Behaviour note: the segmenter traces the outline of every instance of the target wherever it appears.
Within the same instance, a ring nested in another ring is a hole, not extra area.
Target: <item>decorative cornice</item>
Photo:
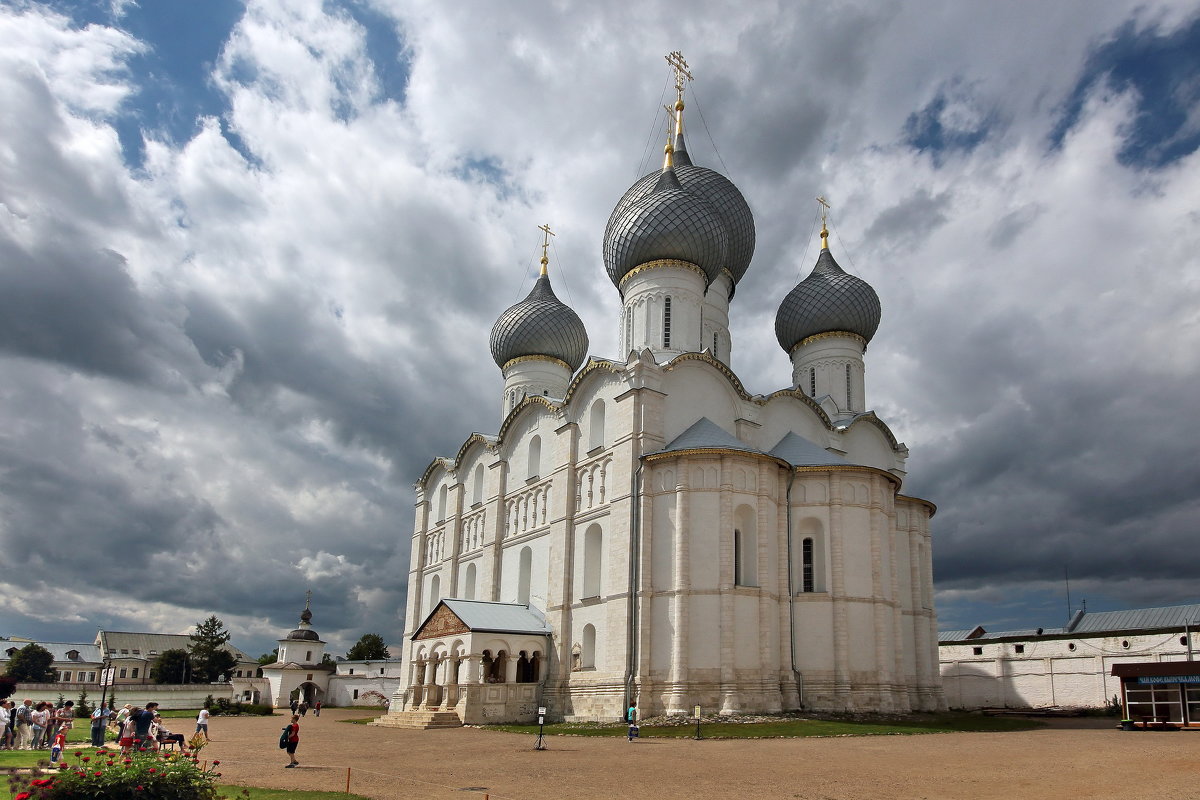
[[[801,466],[793,466],[792,468],[797,473],[845,472],[863,472],[877,475],[885,478],[897,489],[901,484],[900,479],[895,475],[880,468],[862,465],[845,464],[847,465]]]
[[[622,375],[624,371],[623,366],[612,361],[593,357],[588,362],[571,381],[565,394],[563,405],[568,407],[575,392],[587,376],[596,371],[605,370],[613,374]]]
[[[454,468],[454,462],[447,458],[443,457],[438,457],[431,461],[414,487],[418,487],[424,485],[435,469],[439,467],[445,468],[450,473]]]
[[[849,431],[852,427],[860,422],[865,422],[873,424],[876,427],[886,436],[893,451],[899,451],[902,447],[888,426],[881,420],[877,416],[874,411],[868,411],[857,415],[847,426],[838,429],[842,431]]]
[[[786,469],[791,468],[790,464],[786,461],[768,453],[738,449],[713,447],[715,448],[693,448],[648,454],[640,457],[645,462],[652,462],[685,456],[728,456],[745,457],[769,461],[774,463]]]
[[[536,404],[541,405],[551,412],[558,412],[560,408],[559,404],[542,395],[528,395],[513,408],[503,422],[497,435],[497,447],[502,444],[508,430],[514,425],[516,420],[526,408]]]
[[[793,355],[799,349],[807,345],[826,338],[848,338],[857,342],[862,346],[864,353],[867,347],[867,340],[860,335],[852,332],[844,331],[827,331],[807,336],[791,348],[789,352],[789,356]]]
[[[708,276],[700,267],[690,262],[676,259],[656,259],[642,264],[629,271],[620,281],[617,288],[623,296],[624,286],[630,279],[639,274],[657,268],[671,267],[693,271],[704,279],[706,290],[708,285]]]
[[[763,398],[754,402],[764,406],[777,397],[791,397],[800,401],[810,408],[824,424],[827,430],[832,431],[836,429],[830,417],[817,401],[798,389],[790,388],[778,390]]]
[[[534,354],[536,355],[527,355],[514,358],[506,362],[502,368],[502,372],[507,371],[509,367],[525,362],[536,361],[543,361],[553,363],[562,366],[569,374],[572,370],[568,363],[560,359],[551,356]]]
[[[905,501],[920,505],[926,506],[930,511],[930,518],[936,515],[938,508],[933,502],[920,498],[899,494],[894,497],[896,501]]]

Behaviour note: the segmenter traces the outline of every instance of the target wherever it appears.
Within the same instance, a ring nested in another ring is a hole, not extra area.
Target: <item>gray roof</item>
[[[1195,625],[1200,618],[1200,604],[1103,612],[1085,612],[1080,621],[1069,633],[1089,633],[1125,631],[1143,629],[1170,628],[1181,628],[1186,624]]]
[[[544,617],[524,604],[494,602],[458,599],[445,599],[441,601],[473,631],[488,632],[538,634],[551,634],[551,629]]]
[[[698,266],[706,275],[709,281],[715,280],[728,263],[729,237],[726,221],[707,199],[682,187],[674,170],[669,167],[660,174],[651,192],[634,200],[617,215],[615,210],[603,240],[603,256],[607,272],[614,285],[618,285],[627,274],[642,264],[661,259],[681,260]]]
[[[813,271],[785,297],[777,313],[775,328],[778,343],[788,354],[800,342],[809,336],[832,331],[845,331],[857,334],[869,342],[877,330],[882,315],[879,297],[868,283],[843,271],[827,249],[822,249]]]
[[[21,649],[30,644],[36,644],[50,652],[55,663],[63,662],[88,663],[100,664],[102,660],[99,647],[93,643],[32,642],[24,641],[0,641],[0,661],[6,661],[10,658],[7,651],[12,648]],[[78,658],[72,659],[66,655],[71,651],[78,651]]]
[[[1076,635],[1102,635],[1143,630],[1170,629],[1182,629],[1186,623],[1200,628],[1200,604],[1185,605],[1103,612],[1077,611],[1072,620],[1078,620],[1074,625],[1041,629],[1040,635],[1036,629],[1024,629],[993,632],[987,631],[970,641],[1006,639],[1032,639],[1038,637]],[[938,637],[941,643],[966,641],[975,629],[967,631],[940,631]]]
[[[789,432],[769,453],[786,461],[794,466],[815,466],[844,465],[850,463],[844,458],[829,451],[817,444],[793,432]]]
[[[494,359],[500,368],[515,358],[540,355],[556,358],[568,364],[572,371],[577,370],[586,358],[589,344],[585,326],[579,316],[569,307],[561,302],[554,293],[547,275],[541,275],[526,298],[506,310],[493,325],[490,338],[490,348]]]
[[[729,179],[711,169],[693,164],[687,151],[682,132],[675,139],[674,172],[682,188],[705,199],[723,220],[728,238],[727,260],[724,265],[733,275],[735,283],[741,279],[748,269],[754,251],[756,238],[753,215],[742,194]],[[639,179],[623,196],[610,216],[604,238],[606,242],[615,223],[634,202],[650,194],[658,183],[661,173],[655,170]]]
[[[191,639],[187,634],[173,634],[103,631],[98,634],[98,643],[105,649],[111,652],[115,650],[118,657],[147,659],[153,650],[155,656],[169,649],[189,649]],[[228,644],[224,647],[241,661],[256,661],[234,646]],[[124,649],[130,650],[128,654],[120,653]],[[132,654],[135,649],[141,651],[137,654]]]
[[[762,455],[764,452],[748,445],[726,431],[705,416],[698,420],[661,450],[646,455],[701,449],[726,449],[739,450]]]

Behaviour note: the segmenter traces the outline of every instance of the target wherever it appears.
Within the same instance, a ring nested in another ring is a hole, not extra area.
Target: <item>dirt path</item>
[[[349,766],[352,791],[373,798],[422,798],[436,800],[489,796],[493,800],[523,800],[541,796],[558,800],[732,798],[826,800],[966,798],[972,800],[1051,798],[1200,798],[1200,732],[1119,732],[1107,721],[1058,722],[1051,728],[1029,732],[754,740],[642,740],[630,744],[623,738],[549,737],[547,751],[533,750],[533,737],[468,729],[411,731],[346,724],[338,720],[365,716],[363,711],[328,709],[318,719],[309,714],[302,722],[298,769],[285,769],[286,755],[275,745],[286,717],[212,719],[213,742],[202,755],[220,760],[223,782],[284,788],[344,790]]]

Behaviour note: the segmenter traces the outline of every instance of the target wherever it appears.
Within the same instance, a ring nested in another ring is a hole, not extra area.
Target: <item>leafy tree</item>
[[[150,675],[156,684],[182,684],[188,682],[191,665],[189,664],[190,656],[185,649],[169,649],[162,652],[151,666]]]
[[[10,659],[6,674],[19,683],[30,683],[51,682],[55,680],[56,675],[51,666],[53,662],[53,655],[46,649],[35,643],[30,644],[15,652]]]
[[[336,663],[333,658],[328,652],[322,654],[322,658],[321,663],[322,666],[336,666]]]
[[[372,660],[387,659],[391,657],[383,637],[374,633],[368,633],[363,635],[356,644],[352,646],[346,656],[347,660]]]
[[[229,673],[236,666],[237,660],[227,648],[231,635],[224,628],[223,622],[214,615],[198,624],[195,633],[191,634],[190,652],[192,665],[192,682],[196,683],[217,681],[220,675]]]
[[[13,679],[7,676],[0,676],[0,700],[5,699],[13,694],[16,690],[17,682]]]
[[[257,661],[260,666],[264,666],[268,664],[275,663],[278,659],[278,646],[269,653],[266,653],[258,657]]]

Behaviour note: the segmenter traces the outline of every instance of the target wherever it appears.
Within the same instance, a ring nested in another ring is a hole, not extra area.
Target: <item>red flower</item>
[[[14,797],[14,800],[28,800],[32,795],[28,792],[21,792]]]
[[[67,769],[68,765],[64,762],[60,762],[58,765],[59,770],[60,769]]]
[[[40,787],[49,785],[53,782],[52,779],[46,778],[41,779],[36,779],[31,781],[31,785]]]
[[[212,762],[214,767],[220,764],[221,763],[219,760],[215,760]]]
[[[111,766],[115,763],[111,760],[107,760],[109,761],[106,761],[106,765]]]
[[[136,787],[137,791],[143,791],[144,789],[144,787],[140,785],[139,785]]]
[[[88,756],[84,756],[83,758],[82,756],[82,761],[86,763],[86,762],[90,761],[90,757]]]
[[[151,768],[147,771],[150,773],[155,773],[156,771],[156,769],[155,768]]]
[[[93,774],[97,777],[102,776],[102,771],[97,771]]]

